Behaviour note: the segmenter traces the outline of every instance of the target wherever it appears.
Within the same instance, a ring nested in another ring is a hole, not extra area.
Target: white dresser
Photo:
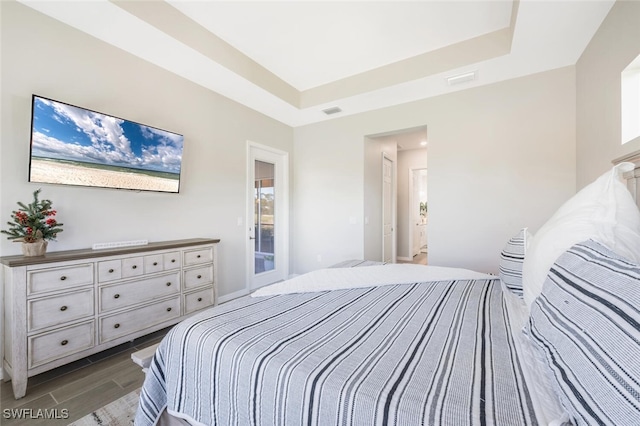
[[[26,394],[27,378],[174,324],[191,314],[216,303],[217,278],[217,239],[189,239],[154,243],[142,246],[102,250],[80,250],[53,252],[39,257],[10,256],[0,258],[3,267],[4,303],[3,363],[5,380],[10,376],[15,397],[20,398]]]

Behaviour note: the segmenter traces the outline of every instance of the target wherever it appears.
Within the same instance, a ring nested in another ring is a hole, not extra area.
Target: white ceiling
[[[67,24],[291,126],[297,126],[403,103],[574,64],[613,5],[613,0],[566,0],[376,1],[211,1],[166,0],[146,1],[95,0],[89,1],[17,0]],[[446,77],[476,70],[477,79],[458,85],[448,86]],[[338,105],[343,112],[328,116],[321,110]]]
[[[509,26],[512,3],[508,1],[445,2],[441,1],[389,2],[362,1],[358,2],[271,2],[199,2],[179,0],[169,0],[170,4],[201,25],[299,90],[309,89],[459,42]]]

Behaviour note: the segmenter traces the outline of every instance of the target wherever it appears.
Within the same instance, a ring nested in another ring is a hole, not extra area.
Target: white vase
[[[35,256],[42,256],[45,254],[48,242],[45,240],[38,240],[32,243],[26,242],[22,242],[22,251],[23,255],[28,257]]]

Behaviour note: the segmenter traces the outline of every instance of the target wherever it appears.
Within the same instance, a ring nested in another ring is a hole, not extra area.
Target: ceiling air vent
[[[323,110],[321,111],[328,115],[335,114],[343,111],[342,110],[342,109],[336,106],[337,107],[331,107]]]
[[[448,85],[453,85],[462,83],[475,80],[477,75],[477,71],[474,71],[466,73],[448,77],[446,79]]]

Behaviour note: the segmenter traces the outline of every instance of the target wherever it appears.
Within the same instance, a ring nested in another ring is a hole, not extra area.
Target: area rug
[[[133,425],[139,399],[140,389],[137,389],[124,396],[97,410],[72,423],[68,426],[128,426]]]

